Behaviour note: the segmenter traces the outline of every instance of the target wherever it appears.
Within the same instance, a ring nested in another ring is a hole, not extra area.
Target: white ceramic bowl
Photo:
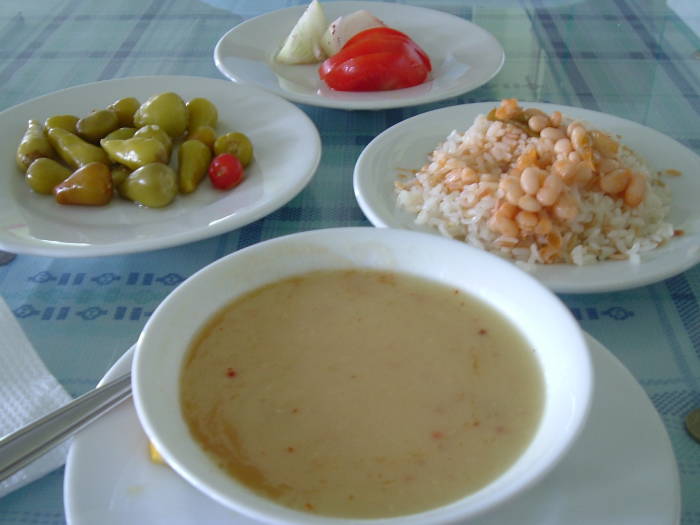
[[[366,268],[409,273],[457,287],[489,303],[513,322],[535,348],[545,381],[545,404],[541,422],[533,440],[517,461],[498,478],[480,490],[450,504],[421,513],[407,516],[361,521],[366,524],[405,525],[454,522],[480,514],[511,498],[539,480],[563,457],[583,426],[591,399],[593,379],[589,353],[579,326],[563,303],[540,283],[510,263],[461,243],[428,234],[401,230],[366,228],[344,228],[311,231],[273,239],[236,252],[209,265],[184,282],[165,299],[150,318],[139,339],[133,365],[134,404],[144,429],[169,464],[190,483],[217,501],[241,513],[268,523],[286,524],[350,524],[358,521],[317,516],[289,509],[257,495],[216,466],[193,439],[181,414],[179,403],[179,380],[183,358],[193,336],[212,315],[236,297],[269,282],[317,269]]]

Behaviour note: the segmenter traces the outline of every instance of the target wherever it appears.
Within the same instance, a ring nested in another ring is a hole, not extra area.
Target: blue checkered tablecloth
[[[497,37],[507,52],[506,66],[491,82],[465,95],[429,105],[373,112],[352,112],[301,106],[321,132],[324,153],[317,174],[308,187],[283,208],[239,230],[185,246],[142,254],[81,259],[58,259],[21,255],[0,269],[0,293],[7,302],[48,367],[73,396],[92,388],[108,368],[136,339],[149,314],[174,287],[203,266],[242,247],[288,233],[324,227],[369,225],[352,196],[352,169],[361,150],[377,133],[410,116],[447,105],[512,97],[584,107],[620,116],[659,130],[700,154],[700,2],[696,0],[481,0],[417,0],[404,2],[450,12],[480,25]],[[2,0],[0,7],[0,110],[68,86],[117,77],[176,74],[222,78],[212,60],[213,47],[221,35],[244,19],[301,2],[285,0],[122,0],[114,3],[85,0]],[[643,386],[661,416],[672,441],[681,475],[684,525],[700,525],[700,447],[683,430],[684,415],[700,403],[700,266],[655,285],[614,293],[561,296],[584,328],[620,359]],[[0,524],[65,524],[61,469],[0,500]]]

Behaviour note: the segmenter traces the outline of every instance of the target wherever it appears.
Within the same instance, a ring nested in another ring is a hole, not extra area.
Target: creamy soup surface
[[[288,507],[318,514],[352,518],[388,517],[423,511],[456,500],[482,487],[511,465],[531,440],[541,417],[544,387],[540,368],[526,340],[508,320],[481,301],[443,285],[401,274],[372,271],[321,271],[283,280],[251,292],[221,310],[193,341],[181,373],[181,402],[184,416],[194,437],[224,470],[258,493]]]

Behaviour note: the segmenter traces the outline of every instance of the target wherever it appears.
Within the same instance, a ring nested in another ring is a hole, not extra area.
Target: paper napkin
[[[16,319],[4,300],[0,297],[0,436],[4,436],[68,403],[72,399],[46,367],[33,348]],[[68,442],[60,445],[36,461],[0,483],[0,498],[13,491],[43,476],[61,466],[65,461],[68,449]]]

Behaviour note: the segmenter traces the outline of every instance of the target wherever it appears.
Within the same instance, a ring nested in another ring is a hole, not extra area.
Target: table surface
[[[532,0],[443,0],[435,3],[425,0],[404,2],[447,11],[484,27],[502,43],[507,56],[504,68],[492,81],[470,93],[434,104],[375,112],[335,110],[301,106],[320,131],[324,150],[318,171],[309,186],[283,208],[239,230],[185,246],[134,255],[65,259],[21,255],[0,269],[0,291],[50,370],[73,396],[92,388],[100,377],[135,340],[151,312],[177,284],[207,264],[242,247],[284,234],[323,227],[368,225],[353,196],[352,173],[355,160],[371,137],[405,118],[440,107],[510,97],[584,107],[623,117],[661,131],[700,154],[700,4],[695,0]],[[0,110],[68,86],[118,77],[177,74],[221,78],[211,57],[219,37],[244,19],[301,2],[286,0],[126,0],[106,3],[87,0],[3,0],[0,12]],[[684,416],[700,403],[700,265],[680,275],[652,285],[623,292],[560,296],[583,326],[625,364],[647,392],[667,428],[677,458],[682,487],[682,524],[700,524],[700,446],[684,431]],[[63,468],[0,500],[0,524],[65,524],[62,497]]]

